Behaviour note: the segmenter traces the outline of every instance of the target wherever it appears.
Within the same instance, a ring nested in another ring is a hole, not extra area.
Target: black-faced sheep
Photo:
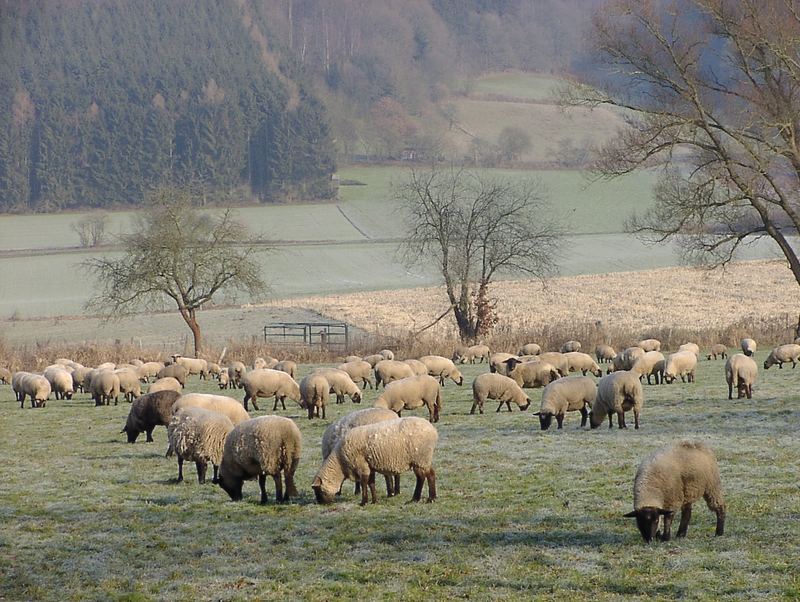
[[[568,352],[564,354],[568,364],[568,368],[569,372],[578,371],[585,375],[589,372],[595,376],[598,377],[602,376],[602,371],[596,362],[588,354],[580,352]]]
[[[450,359],[442,356],[431,355],[418,358],[426,366],[428,371],[428,375],[438,377],[440,386],[443,386],[446,378],[450,379],[460,387],[463,383],[463,376]]]
[[[744,355],[749,357],[754,355],[757,350],[757,345],[756,341],[751,338],[743,338],[740,343],[742,351]]]
[[[546,352],[538,355],[539,360],[550,364],[555,367],[561,377],[569,375],[569,363],[565,354],[560,352]]]
[[[183,408],[173,415],[168,427],[169,448],[167,452],[168,457],[174,452],[177,457],[178,469],[177,482],[183,482],[183,461],[195,461],[199,484],[205,483],[208,462],[213,464],[213,482],[218,483],[218,469],[222,460],[225,440],[234,427],[232,421],[222,414],[196,407]]]
[[[764,368],[766,371],[770,367],[777,364],[781,370],[784,362],[792,362],[792,368],[795,368],[797,362],[800,361],[800,345],[796,344],[785,344],[777,347],[772,350],[764,363]]]
[[[617,355],[614,349],[610,345],[604,344],[598,344],[595,348],[595,356],[598,363],[608,363],[612,361]]]
[[[723,344],[717,344],[711,345],[707,358],[709,361],[713,359],[715,360],[719,358],[725,359],[727,356],[727,347]]]
[[[234,425],[236,425],[251,418],[240,402],[231,397],[219,395],[195,393],[183,394],[174,402],[172,410],[173,414],[185,407],[198,407],[220,413],[226,415]]]
[[[228,367],[228,374],[230,381],[235,388],[242,388],[242,380],[247,372],[247,368],[243,362],[236,360],[228,361],[227,369]]]
[[[489,364],[490,372],[497,373],[508,376],[510,371],[516,364],[510,366],[508,360],[512,358],[519,361],[519,356],[515,356],[514,354],[503,352],[497,352],[490,355]]]
[[[172,416],[172,407],[175,401],[180,397],[180,393],[173,390],[163,390],[154,392],[149,392],[136,399],[132,404],[126,423],[121,432],[127,434],[127,443],[135,443],[140,433],[146,432],[146,442],[153,442],[152,432],[157,425],[168,426]]]
[[[639,341],[636,346],[641,347],[645,352],[650,351],[660,351],[661,343],[658,339],[651,338]]]
[[[386,385],[394,381],[414,375],[412,368],[406,362],[391,360],[382,360],[375,365],[374,370],[376,388],[381,384]]]
[[[677,537],[686,536],[692,512],[692,504],[702,497],[711,511],[716,514],[716,536],[724,535],[725,507],[718,465],[713,451],[707,446],[699,442],[681,441],[657,451],[645,458],[638,467],[634,483],[634,510],[623,516],[636,519],[638,528],[645,542],[649,542],[655,537],[667,542],[671,536],[671,524],[676,511],[681,510],[681,517]],[[663,515],[663,533],[658,532],[659,521]]]
[[[753,359],[742,354],[736,354],[728,358],[725,367],[726,380],[728,385],[728,399],[732,399],[732,392],[734,388],[737,390],[737,398],[747,397],[747,399],[751,399],[752,395],[752,386],[756,380],[758,372],[758,368],[756,363]]]
[[[483,344],[466,347],[462,347],[455,350],[452,360],[455,362],[474,364],[476,359],[481,363],[485,360],[488,362],[490,355],[490,350],[488,346]]]
[[[349,396],[353,403],[361,403],[361,391],[355,383],[346,372],[335,368],[330,368],[324,367],[314,370],[314,373],[323,375],[327,380],[330,386],[330,393],[336,395],[336,404],[341,404],[345,402],[345,396]]]
[[[96,406],[106,405],[110,405],[110,401],[114,399],[114,405],[117,405],[120,392],[120,385],[118,375],[109,370],[101,370],[91,375],[91,381],[89,386],[91,394]]]
[[[651,376],[655,376],[655,384],[660,384],[663,379],[665,368],[665,359],[663,354],[659,351],[648,351],[634,363],[630,370],[639,374],[640,378],[646,376],[648,384],[651,384]]]
[[[300,389],[297,382],[286,372],[277,370],[264,368],[265,369],[255,369],[247,373],[241,381],[245,392],[243,403],[244,408],[248,410],[248,401],[252,401],[254,409],[259,410],[257,403],[257,397],[274,397],[273,411],[277,411],[277,406],[280,401],[284,410],[286,409],[285,402],[286,396],[300,404]]]
[[[25,396],[30,397],[31,407],[45,407],[51,393],[51,386],[48,380],[44,376],[28,372],[21,371],[13,373],[12,380],[12,388],[16,394],[18,402],[20,400],[20,408],[24,407]]]
[[[196,358],[184,357],[180,355],[172,355],[175,364],[183,366],[186,370],[188,375],[198,374],[201,380],[206,380],[208,373],[208,364],[207,360],[200,358]]]
[[[527,410],[531,401],[516,381],[509,377],[494,373],[483,373],[475,378],[472,385],[473,393],[473,404],[469,414],[474,414],[477,407],[482,415],[484,403],[488,399],[493,399],[499,402],[497,413],[505,403],[510,413],[512,401],[523,411]]]
[[[694,382],[695,378],[695,374],[698,358],[697,354],[690,350],[684,350],[669,355],[666,361],[663,374],[663,379],[667,384],[671,383],[680,375],[682,382]]]
[[[55,396],[55,399],[71,399],[74,393],[74,385],[71,373],[59,365],[60,366],[50,366],[44,370],[43,375],[51,385],[51,389]]]
[[[516,358],[511,357],[506,362],[509,368],[507,374],[511,378],[521,387],[528,388],[533,388],[542,387],[555,380],[561,376],[558,370],[551,364],[545,361],[535,361],[521,362]]]
[[[593,378],[585,376],[569,376],[555,381],[547,385],[543,391],[540,410],[534,414],[539,416],[541,430],[548,430],[555,416],[559,430],[561,429],[566,412],[571,411],[579,411],[581,415],[581,427],[585,426],[588,417],[587,404],[590,408],[596,399],[597,391],[597,386]]]
[[[419,408],[425,405],[428,409],[430,422],[438,422],[442,404],[441,389],[438,381],[433,377],[425,375],[409,377],[390,383],[374,403],[374,407],[389,409],[396,412],[399,417],[403,410]]]
[[[337,366],[337,369],[345,371],[356,384],[360,382],[362,387],[368,387],[371,389],[376,387],[376,384],[373,379],[372,374],[372,366],[367,362],[359,359],[343,363]]]
[[[618,427],[622,429],[627,428],[624,413],[630,410],[634,411],[635,429],[639,429],[639,417],[643,402],[643,390],[638,373],[627,371],[618,371],[605,376],[599,380],[597,395],[590,414],[590,426],[593,430],[601,425],[606,416],[609,421],[609,428],[612,428],[612,417],[616,413],[618,421]]]
[[[156,377],[158,379],[169,377],[176,379],[184,388],[188,375],[188,373],[185,367],[179,364],[171,364],[166,366],[157,372]]]

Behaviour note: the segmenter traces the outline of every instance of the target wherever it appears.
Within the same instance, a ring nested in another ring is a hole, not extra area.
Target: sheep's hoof
[[[426,501],[426,503],[434,503],[436,500],[436,498],[428,498]]]

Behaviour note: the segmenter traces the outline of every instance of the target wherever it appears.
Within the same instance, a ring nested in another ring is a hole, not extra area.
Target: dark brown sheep
[[[142,395],[133,402],[125,426],[120,433],[127,433],[128,443],[134,443],[141,432],[146,432],[148,442],[153,442],[152,433],[157,425],[168,426],[172,416],[172,406],[181,394],[172,390],[163,390]]]

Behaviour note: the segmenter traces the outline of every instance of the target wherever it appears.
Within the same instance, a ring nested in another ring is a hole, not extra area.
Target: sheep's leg
[[[635,430],[639,430],[639,411],[638,409],[634,409],[634,414]]]
[[[250,398],[249,394],[247,392],[243,400],[243,405],[245,410],[248,410],[248,402]]]
[[[663,532],[661,536],[661,541],[669,541],[671,538],[671,526],[674,515],[674,512],[668,512],[663,515]]]
[[[428,502],[434,502],[437,496],[436,489],[436,479],[435,472],[432,467],[428,472],[427,476],[428,488]]]
[[[152,428],[146,429],[146,442],[154,442],[154,440],[152,436],[152,433],[154,429],[154,427],[150,427]]]
[[[183,458],[179,455],[177,455],[178,471],[178,475],[177,482],[180,482],[179,483],[183,481]]]
[[[512,412],[511,406],[510,405],[510,401],[508,400],[505,402],[507,407],[508,412]]]
[[[627,427],[625,420],[625,418],[624,411],[618,411],[617,414],[618,429],[626,429]]]
[[[474,401],[470,411],[471,416],[472,415],[474,415],[475,411],[478,406],[478,401]],[[482,414],[482,411],[481,412]]]
[[[609,429],[613,428],[613,413],[609,413],[608,415],[609,425]]]
[[[728,392],[729,390],[728,399],[731,400],[732,400],[732,393],[733,387],[732,380],[729,380],[728,383]]]
[[[370,470],[368,482],[370,492],[371,496],[371,500],[373,504],[377,503],[377,497],[375,483],[376,472],[374,470]]]
[[[275,486],[275,498],[277,504],[285,500],[284,499],[283,488],[281,478],[281,474],[280,470],[272,475]]]
[[[384,475],[387,491],[387,497],[392,497],[395,495],[393,483],[393,475]]]
[[[681,518],[676,536],[679,538],[686,537],[689,524],[692,512],[692,504],[686,504],[682,507],[681,514]]]
[[[257,395],[253,395],[251,399],[254,410],[258,411],[260,409],[257,404]]]
[[[501,410],[504,402],[502,401],[500,401],[496,411],[496,413],[499,413]]]
[[[715,512],[717,518],[716,525],[715,536],[720,536],[724,535],[725,511],[724,505],[713,505],[707,496],[704,496],[707,504],[710,509]]]
[[[558,429],[562,429],[563,425],[564,415],[562,414],[558,414],[556,415],[557,427]]]
[[[367,504],[368,500],[369,474],[360,474],[359,477],[361,492],[361,500],[360,505],[363,506]]]
[[[752,397],[752,385],[750,384],[746,384],[745,387],[747,399],[751,399]]]
[[[258,479],[258,481],[261,494],[260,502],[262,505],[267,503],[266,482],[266,473],[260,473]]]
[[[218,483],[218,473],[219,467],[215,464],[213,464],[213,472],[212,483],[215,483],[214,484]]]
[[[395,473],[394,478],[394,495],[399,495],[400,491],[400,475]]]
[[[322,419],[325,419],[326,417],[326,406],[324,405],[323,404],[321,409],[322,411]]]
[[[585,406],[580,409],[581,417],[581,428],[585,428],[588,418],[588,411]]]
[[[412,499],[413,502],[417,502],[420,501],[422,488],[426,478],[426,474],[419,469],[415,467],[414,471],[416,478],[416,484]]]
[[[198,478],[199,484],[204,484],[206,479],[207,465],[205,462],[196,461],[196,467]]]
[[[285,396],[286,395],[280,397],[280,399],[281,405],[283,410],[286,410],[285,401]]]
[[[290,497],[298,497],[298,492],[294,480],[294,476],[299,462],[299,458],[293,458],[288,471],[284,470],[286,484],[285,501],[288,501]]]

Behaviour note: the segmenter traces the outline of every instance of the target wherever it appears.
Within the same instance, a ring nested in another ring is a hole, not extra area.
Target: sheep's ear
[[[662,509],[658,509],[658,514],[663,516],[665,515],[669,515],[674,514],[674,512],[667,510]]]
[[[623,517],[630,518],[636,518],[637,514],[635,510],[632,511],[623,515]]]
[[[541,411],[537,412],[531,414],[533,415],[539,416],[541,415]]]
[[[320,478],[317,476],[312,483],[312,488],[316,487],[320,487],[322,486],[322,482]]]

